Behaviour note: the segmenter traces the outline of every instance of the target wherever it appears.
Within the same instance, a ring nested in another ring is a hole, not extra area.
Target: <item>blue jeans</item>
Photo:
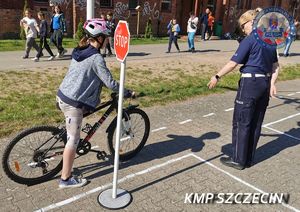
[[[288,55],[289,54],[289,50],[293,41],[293,38],[289,39],[288,37],[286,40],[286,45],[284,51],[284,55]]]
[[[188,42],[189,50],[193,50],[192,49],[194,50],[195,49],[194,44],[195,32],[189,32],[188,35]]]
[[[178,51],[180,51],[177,41],[177,36],[175,36],[172,32],[169,37],[169,38],[168,52],[170,52],[172,43],[173,41],[175,45],[175,46]]]

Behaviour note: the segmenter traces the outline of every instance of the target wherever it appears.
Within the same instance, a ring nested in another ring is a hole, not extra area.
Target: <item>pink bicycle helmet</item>
[[[91,37],[95,38],[100,36],[101,35],[108,36],[110,33],[111,32],[109,28],[108,28],[105,20],[96,18],[97,19],[90,19],[85,22],[83,27],[86,34],[90,37]]]

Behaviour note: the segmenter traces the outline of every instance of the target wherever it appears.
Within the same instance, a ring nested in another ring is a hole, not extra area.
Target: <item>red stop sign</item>
[[[117,60],[124,62],[129,51],[130,31],[129,33],[128,23],[125,21],[120,20],[118,24],[115,31],[114,38],[114,46]]]

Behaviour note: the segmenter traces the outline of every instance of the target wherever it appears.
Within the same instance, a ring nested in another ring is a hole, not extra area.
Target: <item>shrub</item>
[[[83,24],[84,24],[82,18],[80,18],[80,20],[78,24],[76,33],[75,37],[77,40],[81,40],[81,37],[82,39],[84,35]]]
[[[145,36],[143,37],[148,38],[152,38],[153,37],[152,26],[152,22],[151,18],[149,18],[146,24],[145,32]]]

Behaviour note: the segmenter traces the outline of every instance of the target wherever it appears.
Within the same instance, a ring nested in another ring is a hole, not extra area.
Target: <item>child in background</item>
[[[208,40],[210,40],[211,36],[212,36],[214,23],[215,19],[211,11],[210,12],[208,18]]]
[[[54,34],[52,34],[50,39],[52,43],[56,46],[58,50],[58,55],[57,53],[56,57],[59,58],[63,57],[67,50],[63,48],[62,44],[63,38],[63,34],[67,32],[66,29],[66,25],[64,15],[59,5],[56,5],[54,8],[54,13],[51,20],[50,27],[50,31]]]
[[[110,30],[111,32],[107,39],[106,46],[106,50],[107,48],[108,52],[107,56],[112,56],[112,49],[114,45],[113,42],[115,27],[116,27],[115,24],[115,19],[113,19],[113,15],[112,12],[109,12],[106,17],[107,19],[107,26]]]
[[[37,38],[38,26],[36,21],[32,16],[31,10],[27,9],[25,11],[25,17],[21,20],[20,21],[20,26],[24,28],[26,34],[26,38],[25,55],[21,58],[26,59],[30,56],[29,55],[30,51],[33,46],[35,48],[37,52],[39,52],[39,48],[35,40],[36,36]]]
[[[179,32],[180,32],[180,28],[179,23],[178,25],[175,18],[173,18],[170,22],[167,27],[169,36],[169,42],[168,51],[165,53],[170,53],[172,43],[173,41],[179,53],[180,51],[177,41]]]
[[[45,14],[43,12],[39,12],[38,15],[38,17],[40,21],[39,29],[40,39],[40,46],[39,51],[37,55],[33,60],[38,63],[40,56],[41,58],[43,49],[44,47],[48,52],[50,55],[50,57],[48,59],[49,61],[54,59],[54,55],[51,50],[47,42],[47,38],[48,26],[47,21],[45,19]]]

